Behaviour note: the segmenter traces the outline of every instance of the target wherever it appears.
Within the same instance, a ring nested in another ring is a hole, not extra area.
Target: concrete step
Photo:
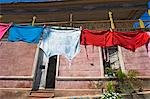
[[[29,96],[27,97],[30,99],[48,99],[54,97],[54,91],[50,90],[38,90],[36,91],[31,91]]]

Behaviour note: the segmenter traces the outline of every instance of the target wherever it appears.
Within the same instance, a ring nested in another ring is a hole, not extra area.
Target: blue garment
[[[22,41],[30,43],[38,43],[44,28],[41,26],[27,26],[13,25],[9,30],[8,41],[14,42],[17,41]]]
[[[149,16],[147,11],[139,18],[144,21],[145,20],[150,20],[150,16]],[[135,22],[133,25],[133,28],[138,28],[139,26],[139,22]],[[150,28],[150,22],[144,22],[144,24],[146,28]],[[150,10],[150,0],[148,3],[148,7]]]
[[[144,21],[145,20],[150,20],[150,17],[146,11],[140,18],[140,19]],[[139,22],[135,22],[133,25],[133,28],[137,28],[140,27],[139,24]],[[150,22],[144,22],[144,24],[146,28],[150,28]]]
[[[44,29],[43,34],[43,38],[39,45],[39,46],[45,53],[47,57],[50,57],[56,55],[63,55],[69,60],[71,60],[79,53],[80,49],[80,38],[81,30],[80,32],[79,28],[74,29],[70,30],[71,29],[63,30],[58,30],[47,27],[47,28]]]
[[[150,0],[148,3],[148,7],[150,10]]]

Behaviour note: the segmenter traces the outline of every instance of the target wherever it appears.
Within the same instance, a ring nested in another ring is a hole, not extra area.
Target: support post
[[[145,28],[144,22],[140,19],[139,20],[139,24],[141,29]]]
[[[71,12],[70,17],[70,27],[74,26],[73,25],[72,20],[73,22],[73,16]]]
[[[2,22],[2,15],[0,15],[0,22]]]
[[[36,19],[36,16],[33,16],[32,21],[32,25],[33,27]]]
[[[111,24],[110,32],[111,31],[114,29],[115,29],[114,21],[113,20],[112,13],[113,12],[109,11],[109,16]]]

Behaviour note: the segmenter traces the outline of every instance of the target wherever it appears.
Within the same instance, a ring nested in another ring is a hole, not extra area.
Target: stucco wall
[[[86,51],[85,46],[81,45],[81,50],[79,54],[77,54],[77,55],[72,61],[71,66],[69,66],[69,62],[64,56],[60,56],[59,74],[59,76],[77,77],[89,77],[98,76],[102,75],[99,73],[101,72],[100,69],[100,64],[99,51],[98,47],[88,46],[87,47],[87,54],[86,56]],[[88,58],[87,56],[88,54]]]
[[[32,81],[24,80],[0,80],[0,88],[32,88]]]
[[[86,53],[85,46],[81,45],[81,50],[79,54],[72,60],[72,63],[70,67],[69,64],[69,63],[67,59],[62,56],[60,56],[59,68],[58,73],[59,74],[58,77],[71,77],[69,78],[76,77],[99,77],[101,76],[100,61],[99,53],[99,49],[98,47],[88,46],[87,45],[87,49],[88,59]],[[63,81],[56,81],[56,90],[57,88],[60,89],[86,89],[90,88],[89,86],[91,82],[87,80],[88,81],[75,81],[71,80],[69,81],[65,81],[61,80]]]
[[[0,76],[7,76],[5,77],[12,76],[31,76],[32,74],[33,65],[35,54],[36,49],[36,45],[34,44],[30,44],[23,42],[13,42],[1,41],[0,48]],[[31,87],[31,81],[18,81],[17,83],[17,80],[0,80],[0,87]]]
[[[150,58],[148,56],[147,51],[145,46],[143,46],[139,48],[134,52],[130,51],[126,49],[122,48],[123,55],[123,59],[125,66],[126,71],[133,70],[135,70],[139,72],[139,76],[145,76],[150,77]]]

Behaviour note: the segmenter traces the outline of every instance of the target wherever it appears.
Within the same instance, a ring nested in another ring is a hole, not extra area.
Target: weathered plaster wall
[[[147,51],[145,46],[143,46],[139,48],[134,52],[130,51],[126,49],[122,48],[123,55],[123,59],[125,66],[126,71],[133,70],[135,70],[139,72],[139,76],[145,76],[150,77],[150,58],[148,56]]]
[[[72,60],[72,63],[70,67],[69,64],[69,63],[67,59],[62,56],[60,58],[60,62],[58,74],[59,74],[58,77],[70,77],[68,78],[77,77],[83,77],[84,80],[84,77],[99,77],[101,76],[100,61],[99,49],[98,47],[88,46],[87,47],[87,55],[86,54],[85,46],[81,45],[81,50],[79,54]],[[76,81],[72,80],[68,81],[63,81],[64,80],[60,81],[56,81],[56,90],[57,88],[60,89],[87,89],[91,87],[89,85],[92,83],[89,80],[85,81]],[[88,55],[88,58],[87,56]]]
[[[0,44],[0,76],[31,76],[32,74],[33,65],[35,54],[36,49],[36,45],[34,44],[30,44],[23,42],[13,42],[1,41]],[[0,80],[0,87],[31,87],[31,81],[25,81],[9,80]]]

